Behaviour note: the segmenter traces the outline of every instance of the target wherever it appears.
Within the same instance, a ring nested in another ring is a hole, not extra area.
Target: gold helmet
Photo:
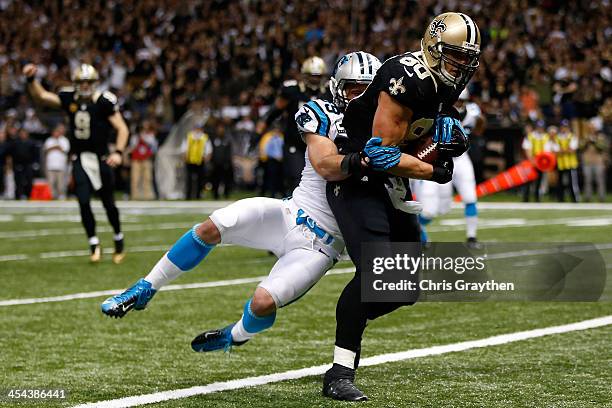
[[[307,58],[302,64],[301,69],[302,74],[323,76],[327,74],[327,68],[326,64],[323,59],[317,56]]]
[[[305,86],[312,91],[320,91],[324,84],[327,78],[328,69],[324,60],[317,56],[307,58],[302,64],[301,69],[302,76]]]
[[[446,12],[435,17],[426,30],[421,41],[421,46],[425,61],[429,67],[446,85],[464,87],[479,66],[480,48],[481,39],[479,29],[473,20],[465,14],[452,12]]]
[[[83,63],[78,66],[72,73],[72,80],[74,83],[77,95],[82,98],[87,98],[92,96],[94,89],[94,83],[99,80],[99,76],[97,71],[92,65]]]

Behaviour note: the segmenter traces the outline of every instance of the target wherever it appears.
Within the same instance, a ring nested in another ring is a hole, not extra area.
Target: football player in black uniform
[[[460,155],[468,149],[467,139],[453,105],[478,66],[480,51],[480,32],[470,16],[458,13],[444,13],[435,18],[424,33],[420,52],[409,52],[391,58],[384,63],[365,92],[349,103],[343,121],[348,137],[335,139],[340,153],[346,155],[342,163],[351,175],[347,180],[327,183],[327,198],[346,242],[347,251],[356,267],[356,274],[343,290],[338,302],[336,312],[337,324],[333,366],[324,377],[323,394],[334,399],[356,401],[368,400],[366,396],[353,384],[361,347],[361,339],[367,322],[388,313],[405,304],[415,303],[361,302],[361,275],[372,271],[362,271],[362,243],[379,242],[420,242],[420,230],[416,215],[399,204],[411,196],[407,178],[426,179],[444,184],[452,179],[452,157]],[[426,134],[433,127],[441,159],[431,165],[401,151],[402,144]],[[366,155],[370,168],[363,170],[362,159]],[[398,202],[396,192],[403,189],[404,198]]]
[[[326,86],[327,82],[327,66],[321,57],[314,56],[306,59],[301,66],[301,80],[289,80],[285,81],[273,106],[262,121],[258,123],[256,131],[259,135],[263,135],[267,128],[278,118],[282,119],[284,136],[283,165],[285,184],[285,191],[293,191],[300,181],[305,162],[304,162],[306,146],[299,134],[294,117],[301,106],[310,100],[319,99],[332,100]]]
[[[96,224],[90,203],[91,195],[95,192],[99,193],[109,221],[113,228],[115,249],[112,259],[115,264],[121,263],[125,256],[123,235],[121,230],[119,213],[113,197],[114,187],[113,168],[122,164],[122,153],[127,145],[129,134],[128,128],[119,110],[116,96],[109,91],[101,92],[97,91],[95,85],[99,78],[95,67],[83,63],[73,72],[74,87],[61,89],[58,94],[48,91],[35,79],[37,68],[32,64],[28,64],[22,69],[27,81],[27,88],[34,101],[56,109],[62,109],[69,117],[69,138],[71,146],[71,156],[76,193],[80,208],[82,222],[89,240],[92,262],[98,262],[101,257],[100,241],[96,235]],[[113,131],[116,131],[116,150],[109,154],[108,146]]]

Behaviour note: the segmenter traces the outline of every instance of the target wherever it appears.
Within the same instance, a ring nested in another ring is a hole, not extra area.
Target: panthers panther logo
[[[296,122],[302,127],[304,127],[306,123],[312,120],[308,113],[304,112],[303,112],[296,118]]]

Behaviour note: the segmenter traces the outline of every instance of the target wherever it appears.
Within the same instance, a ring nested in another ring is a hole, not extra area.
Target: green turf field
[[[246,345],[227,353],[198,354],[191,351],[190,340],[204,329],[220,327],[237,320],[256,283],[159,292],[146,311],[129,313],[124,319],[114,320],[101,315],[99,305],[107,296],[20,305],[0,305],[0,388],[63,388],[70,394],[64,402],[29,402],[17,406],[65,406],[178,389],[326,364],[331,360],[335,326],[335,305],[338,295],[352,275],[346,273],[327,276],[300,301],[278,312],[275,326]],[[357,383],[371,398],[366,407],[612,407],[612,325],[598,328],[540,337],[517,342],[360,368]],[[49,297],[124,288],[146,274],[163,253],[188,227],[203,219],[203,210],[188,208],[159,210],[132,208],[123,211],[128,256],[121,266],[112,265],[108,254],[99,265],[91,265],[79,251],[87,251],[75,204],[60,208],[0,207],[0,301]],[[612,315],[612,302],[590,303],[424,303],[401,309],[369,324],[363,343],[363,357],[480,339],[495,335],[565,324]],[[480,240],[495,242],[581,242],[612,243],[612,209],[586,210],[578,208],[571,210],[480,209]],[[320,375],[163,402],[160,407],[289,407],[346,406],[320,396]],[[266,275],[275,259],[264,252],[228,246],[215,249],[204,263],[172,284],[208,282]],[[455,210],[444,219],[434,221],[429,238],[442,241],[463,241],[462,210]],[[97,213],[102,243],[110,249],[111,233],[102,213]],[[601,251],[610,275],[612,271],[612,249]],[[347,268],[351,264],[343,261],[335,268]],[[4,400],[0,406],[16,406]]]

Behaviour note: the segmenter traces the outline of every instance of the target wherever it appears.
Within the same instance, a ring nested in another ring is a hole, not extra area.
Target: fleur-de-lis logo
[[[434,19],[430,26],[429,35],[430,33],[431,38],[433,38],[446,30],[446,26],[444,23],[444,21],[446,17],[445,17],[440,20]]]
[[[340,185],[336,185],[334,188],[334,195],[337,197],[339,195],[340,189]]]
[[[398,95],[398,93],[402,93],[406,92],[406,89],[404,85],[403,87],[403,77],[404,79],[403,75],[399,80],[395,78],[391,78],[390,82],[389,91],[392,95]]]

